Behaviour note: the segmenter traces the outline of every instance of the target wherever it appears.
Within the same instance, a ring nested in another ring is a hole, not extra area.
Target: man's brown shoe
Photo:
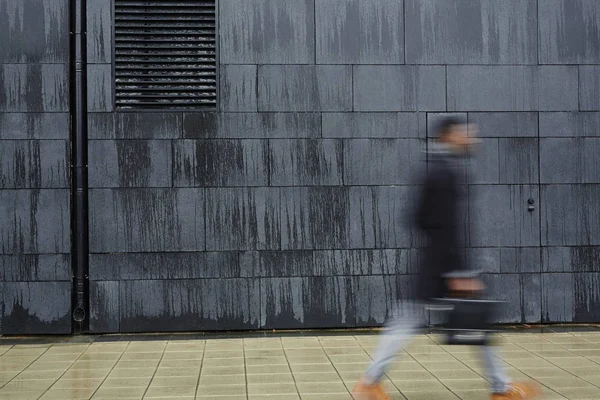
[[[536,383],[530,382],[525,382],[521,383],[515,383],[510,385],[508,390],[505,393],[495,394],[492,395],[492,400],[529,400],[539,398],[542,393],[541,386]]]
[[[357,383],[352,392],[352,396],[354,400],[391,400],[391,397],[386,393],[381,384],[368,384],[362,380]]]

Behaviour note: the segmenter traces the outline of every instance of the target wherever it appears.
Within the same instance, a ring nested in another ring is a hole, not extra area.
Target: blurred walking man
[[[352,394],[355,400],[383,400],[390,399],[382,387],[381,381],[396,355],[425,322],[425,307],[433,299],[446,297],[447,292],[468,294],[482,290],[483,285],[466,267],[462,251],[461,234],[466,214],[466,174],[462,160],[474,143],[475,129],[467,125],[465,121],[457,118],[446,118],[439,123],[436,141],[430,146],[428,161],[428,169],[416,213],[416,223],[425,234],[428,241],[428,246],[419,269],[417,296],[411,301],[399,304],[388,326],[388,332],[382,338],[378,349],[374,355],[372,363],[354,389]],[[535,399],[540,393],[539,387],[528,383],[512,383],[504,371],[502,362],[497,358],[496,349],[491,346],[482,346],[482,353],[488,379],[491,384],[492,400],[516,400]]]

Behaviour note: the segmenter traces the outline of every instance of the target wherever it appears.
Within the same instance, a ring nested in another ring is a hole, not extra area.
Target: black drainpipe
[[[70,39],[70,51],[71,69],[70,74],[71,102],[72,176],[72,227],[73,249],[72,255],[73,267],[73,307],[74,333],[86,333],[89,328],[89,311],[88,298],[89,284],[88,279],[89,265],[88,208],[87,139],[87,70],[86,65],[87,57],[86,48],[87,44],[86,29],[86,0],[71,0]]]

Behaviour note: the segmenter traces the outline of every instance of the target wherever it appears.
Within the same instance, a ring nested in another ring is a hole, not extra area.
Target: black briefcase
[[[497,316],[499,307],[501,303],[497,301],[478,299],[446,298],[442,299],[438,299],[430,309],[441,313],[442,323],[436,330],[444,335],[446,343],[452,345],[488,345],[492,334],[498,330],[494,328],[494,323],[497,322]]]

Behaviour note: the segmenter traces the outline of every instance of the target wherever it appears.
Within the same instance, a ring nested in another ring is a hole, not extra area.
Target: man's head
[[[457,151],[466,152],[476,143],[477,127],[473,124],[468,124],[466,120],[458,117],[446,117],[439,121],[436,129],[437,139],[438,141],[451,146]]]

